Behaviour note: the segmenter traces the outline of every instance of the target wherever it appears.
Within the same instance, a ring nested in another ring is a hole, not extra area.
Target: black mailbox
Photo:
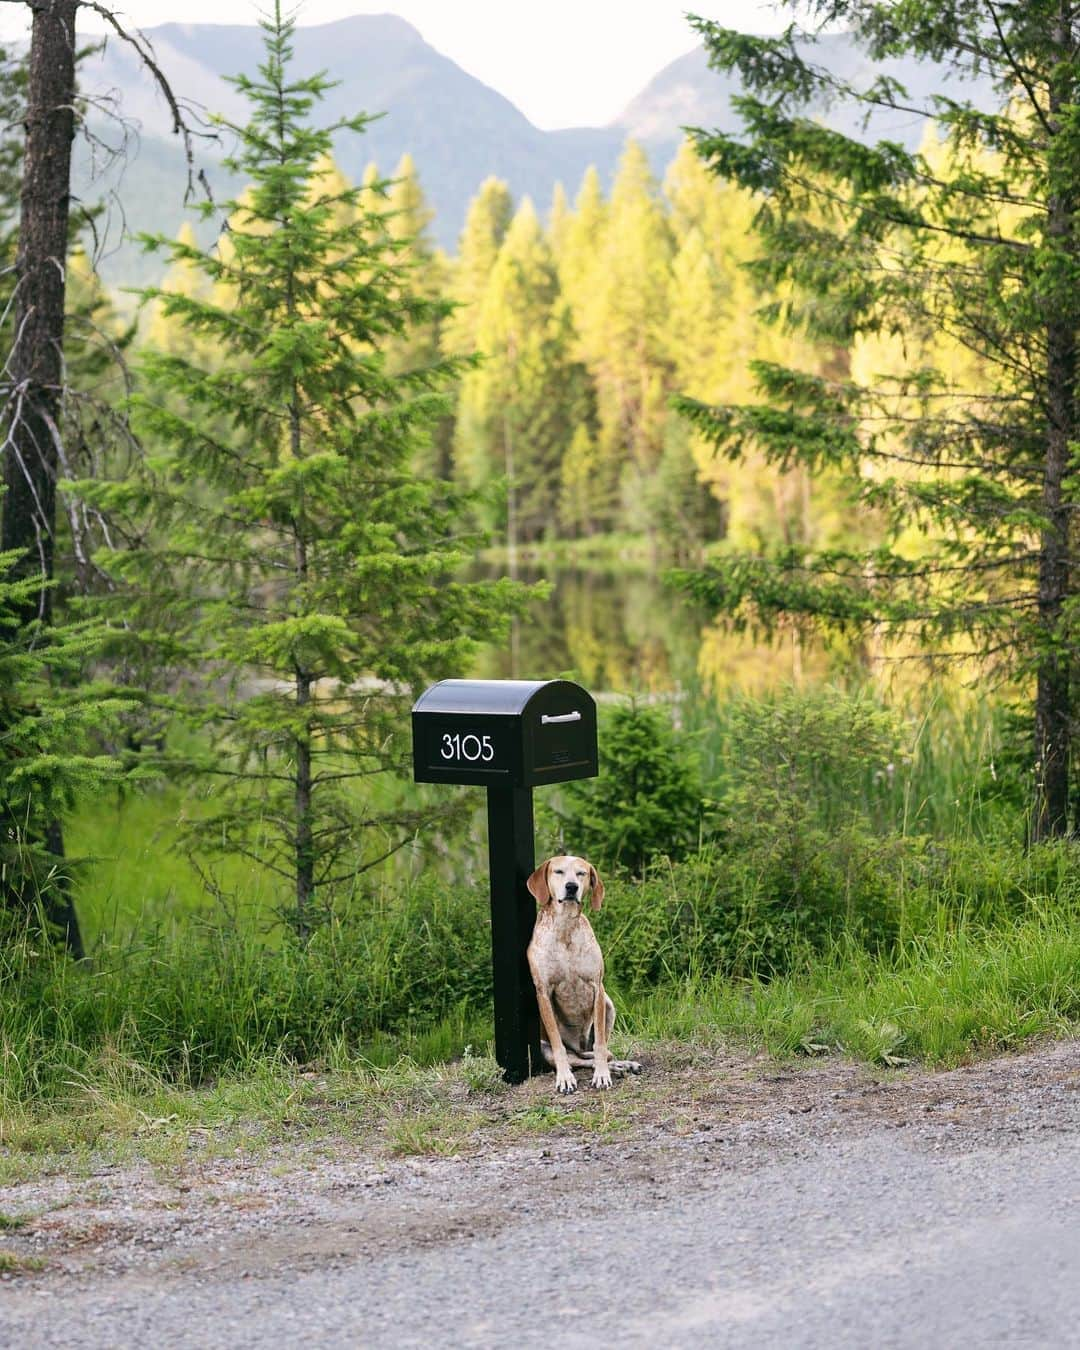
[[[596,703],[586,690],[569,681],[444,680],[428,689],[415,703],[412,714],[415,781],[486,786],[491,900],[496,1058],[510,1081],[520,1081],[543,1067],[540,1051],[538,1010],[526,956],[537,910],[526,884],[534,868],[533,787],[598,775]]]
[[[430,687],[415,704],[412,713],[415,781],[421,782],[527,788],[597,776],[597,726],[595,702],[586,690],[569,681],[462,680],[450,679]]]

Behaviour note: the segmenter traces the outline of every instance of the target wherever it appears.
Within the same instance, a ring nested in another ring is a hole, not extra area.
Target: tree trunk
[[[34,9],[29,71],[26,143],[22,183],[13,348],[9,358],[11,393],[4,458],[5,487],[0,548],[23,552],[20,575],[40,575],[43,585],[27,618],[51,619],[50,581],[54,571],[57,447],[63,366],[63,343],[71,158],[74,129],[76,0],[46,0]]]
[[[311,925],[311,904],[314,892],[314,852],[312,822],[312,764],[310,734],[297,739],[294,784],[296,868],[296,925],[298,936],[305,941],[309,934]],[[295,683],[297,707],[302,709],[310,703],[311,682],[304,671],[297,667]]]
[[[302,732],[295,740],[296,760],[293,784],[294,794],[296,927],[299,938],[306,941],[311,929],[311,904],[315,889],[314,870],[315,861],[312,816],[312,736],[310,723],[306,723]],[[302,498],[294,525],[295,581],[299,594],[307,586],[309,570]],[[289,413],[290,451],[294,462],[300,461],[302,449],[300,392],[294,381]],[[306,709],[311,702],[312,680],[310,671],[294,661],[295,698],[298,709]],[[289,281],[289,312],[295,314],[292,277]]]
[[[4,496],[0,524],[0,549],[21,552],[17,575],[40,577],[41,587],[24,612],[25,621],[52,622],[51,580],[54,572],[56,511],[57,444],[63,375],[63,347],[72,141],[74,136],[75,65],[75,17],[79,0],[40,0],[34,9],[28,76],[26,134],[21,197],[13,346],[7,361],[11,387],[3,455]],[[83,955],[74,904],[65,884],[50,885],[44,898],[47,917],[63,932],[72,954]],[[45,843],[54,856],[63,856],[63,839],[59,821],[47,828]]]
[[[1076,400],[1077,352],[1072,300],[1054,297],[1055,312],[1047,326],[1047,387],[1048,427],[1042,498],[1045,519],[1040,544],[1038,591],[1039,641],[1036,675],[1035,738],[1035,795],[1031,834],[1034,841],[1060,835],[1068,830],[1069,750],[1071,727],[1070,662],[1061,624],[1070,587],[1068,474],[1070,442],[1076,439]],[[1048,202],[1048,235],[1055,250],[1074,249],[1076,201],[1071,191],[1053,183]],[[1071,6],[1061,6],[1053,38],[1062,55],[1062,70],[1067,69],[1072,23]],[[1072,102],[1073,90],[1061,86],[1068,73],[1052,78],[1049,105],[1051,126],[1057,131],[1059,108]]]

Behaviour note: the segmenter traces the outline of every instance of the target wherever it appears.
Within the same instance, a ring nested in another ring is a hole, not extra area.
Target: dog
[[[587,897],[594,912],[600,910],[605,888],[594,866],[585,859],[565,854],[547,859],[529,878],[526,886],[540,907],[527,953],[528,963],[534,982],[543,1032],[540,1049],[547,1063],[555,1069],[557,1093],[568,1094],[577,1090],[574,1068],[592,1068],[591,1088],[602,1090],[612,1087],[612,1074],[640,1073],[638,1062],[612,1060],[607,1046],[615,1021],[615,1008],[603,987],[603,955],[583,908]]]

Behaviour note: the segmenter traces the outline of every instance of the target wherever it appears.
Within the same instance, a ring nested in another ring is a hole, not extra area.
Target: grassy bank
[[[999,732],[983,709],[934,706],[931,715],[897,715],[855,695],[789,695],[713,708],[682,701],[676,738],[638,737],[654,759],[658,748],[691,775],[702,818],[676,858],[658,857],[637,877],[611,863],[605,909],[595,920],[620,1016],[617,1046],[723,1041],[779,1055],[849,1054],[887,1067],[917,1059],[940,1065],[1080,1027],[1080,848],[1069,840],[1026,850]],[[179,1093],[272,1117],[281,1096],[273,1081],[294,1082],[298,1066],[330,1067],[341,1078],[460,1059],[469,1047],[475,1072],[490,1075],[490,944],[482,840],[470,831],[455,842],[456,882],[433,862],[418,875],[386,874],[340,904],[303,945],[279,922],[274,887],[238,864],[212,904],[192,867],[170,850],[170,825],[183,801],[169,791],[88,808],[71,834],[79,850],[100,859],[85,872],[81,900],[93,958],[79,967],[24,934],[0,945],[0,1138],[29,1140],[48,1121],[67,1121],[81,1139],[110,1102],[136,1123]],[[574,805],[541,811],[538,848],[554,847]],[[629,786],[644,763],[608,765],[608,780]],[[676,837],[669,823],[649,817],[662,840]],[[668,718],[670,707],[641,714]]]
[[[837,1049],[887,1063],[892,1056],[946,1062],[1080,1022],[1080,907],[1075,848],[1062,844],[1017,857],[986,845],[975,868],[969,849],[926,866],[880,917],[892,939],[814,936],[781,926],[786,916],[741,864],[721,857],[656,868],[644,882],[613,881],[598,924],[625,1038],[665,1039],[724,1034],[783,1055]],[[217,920],[159,929],[116,945],[98,944],[92,965],[78,968],[31,941],[9,944],[3,958],[0,1032],[4,1110],[68,1098],[73,1082],[91,1083],[129,1066],[132,1074],[192,1087],[223,1074],[254,1073],[277,1061],[317,1062],[352,1054],[378,1065],[408,1055],[420,1062],[449,1058],[488,1042],[491,972],[483,893],[454,894],[435,881],[373,894],[364,915],[325,924],[306,947],[292,941],[269,945],[247,927]],[[787,960],[777,965],[780,937]]]
[[[526,1101],[515,1107],[515,1090],[502,1086],[488,1046],[487,1010],[467,1006],[417,1028],[371,1039],[361,1051],[327,1019],[312,1058],[296,1062],[281,1039],[256,1017],[236,1020],[234,991],[220,989],[218,999],[230,1007],[232,1041],[220,1040],[210,1074],[205,1043],[187,1058],[162,1052],[172,1039],[165,1023],[117,990],[119,971],[101,973],[77,992],[57,970],[53,994],[69,1011],[63,1023],[49,1027],[47,1043],[26,1035],[28,1027],[5,1014],[4,1047],[9,1076],[14,1056],[37,1056],[37,1071],[8,1080],[21,1086],[0,1111],[0,1179],[15,1180],[45,1166],[90,1167],[101,1154],[173,1164],[191,1156],[227,1155],[300,1135],[370,1137],[392,1153],[454,1152],[487,1123],[520,1135],[556,1128],[608,1132],[624,1127],[640,1106],[587,1092],[553,1112]],[[768,980],[688,977],[649,991],[617,994],[621,1017],[615,1047],[665,1065],[688,1053],[744,1049],[782,1058],[844,1053],[889,1069],[914,1061],[950,1065],[979,1054],[1021,1048],[1036,1037],[1080,1033],[1080,915],[1035,910],[1025,919],[987,929],[941,911],[939,931],[887,956],[839,947],[813,966]],[[192,952],[175,951],[175,982],[187,990],[195,1034],[211,1013],[210,1000],[186,989],[191,975],[209,975]]]

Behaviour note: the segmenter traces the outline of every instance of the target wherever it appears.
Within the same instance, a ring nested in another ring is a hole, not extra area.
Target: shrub
[[[724,709],[723,759],[718,769],[718,789],[725,831],[740,838],[766,831],[782,837],[817,825],[828,829],[878,821],[886,804],[900,754],[902,726],[894,713],[876,706],[867,696],[826,689],[804,692],[790,689],[765,699],[735,698]]]
[[[919,884],[924,873],[920,843],[894,835],[880,838],[853,830],[828,835],[821,831],[807,850],[798,892],[789,872],[775,853],[707,846],[682,862],[654,861],[639,882],[615,879],[596,923],[613,983],[637,989],[695,977],[773,975],[803,964],[813,953],[827,951],[842,933],[856,945],[875,952],[889,947],[901,935],[906,885]]]
[[[622,867],[639,876],[652,857],[682,858],[700,842],[704,810],[699,767],[687,738],[675,733],[668,712],[633,701],[613,709],[603,722],[600,740],[600,776],[567,789],[558,814],[571,849],[608,868]]]

